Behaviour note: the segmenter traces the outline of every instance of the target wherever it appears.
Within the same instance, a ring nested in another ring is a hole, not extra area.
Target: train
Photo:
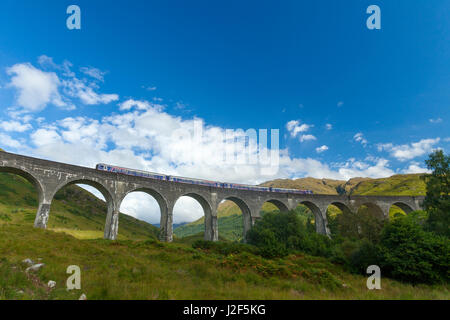
[[[232,189],[254,191],[285,193],[304,194],[313,194],[313,191],[309,190],[289,189],[269,187],[248,185],[232,183],[226,183],[214,181],[200,179],[181,177],[162,174],[115,166],[101,163],[96,165],[96,170],[98,170],[128,175],[152,179],[168,181],[212,187]]]

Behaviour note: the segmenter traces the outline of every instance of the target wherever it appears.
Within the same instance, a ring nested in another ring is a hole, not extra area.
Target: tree
[[[441,150],[438,150],[429,155],[429,159],[425,161],[427,165],[428,169],[432,170],[432,173],[424,176],[427,187],[426,197],[423,204],[425,209],[428,213],[427,229],[441,235],[450,236],[450,164],[450,157]]]

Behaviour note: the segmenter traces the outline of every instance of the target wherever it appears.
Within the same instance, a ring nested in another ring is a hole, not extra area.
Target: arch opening
[[[261,213],[278,211],[281,212],[285,212],[289,211],[288,207],[282,202],[278,200],[272,199],[264,202],[260,210]]]
[[[365,238],[371,241],[376,241],[380,237],[382,229],[387,220],[381,208],[377,205],[373,203],[365,203],[360,206],[355,214],[350,215],[347,219],[342,222],[342,230],[345,230],[345,236],[358,239],[363,239]]]
[[[112,205],[112,198],[108,191],[100,184],[94,181],[84,180],[74,180],[60,187],[53,195],[51,199],[49,218],[47,222],[47,228],[54,231],[66,233],[80,239],[96,239],[103,238],[104,234],[105,221],[107,218],[108,212],[113,210]]]
[[[305,222],[307,230],[311,231],[315,230],[318,233],[322,234],[326,234],[325,226],[320,209],[313,203],[309,201],[303,201],[297,205],[295,210],[300,212],[301,216],[304,217]]]
[[[336,236],[346,230],[342,230],[342,221],[346,219],[351,218],[353,214],[349,208],[344,204],[340,202],[333,202],[328,205],[326,212],[327,221],[331,236]]]
[[[242,242],[246,241],[245,237],[252,225],[251,211],[246,203],[240,198],[231,196],[224,199],[220,202],[217,212],[218,216],[218,227],[220,240]]]
[[[167,203],[165,200],[159,193],[152,189],[146,188],[141,188],[130,191],[126,194],[120,202],[119,206],[120,218],[120,235],[129,239],[146,239],[151,238],[156,239],[159,237],[162,214],[168,212]]]
[[[192,241],[201,238],[208,240],[218,240],[214,238],[217,233],[217,227],[214,226],[214,218],[212,215],[212,209],[209,203],[201,195],[193,193],[188,193],[179,197],[176,201],[173,208],[173,232],[177,238],[187,238],[184,240]]]
[[[32,224],[35,222],[37,212],[39,208],[39,204],[43,197],[42,189],[40,183],[30,174],[17,168],[0,167],[0,223],[9,223]]]
[[[389,209],[389,218],[392,219],[398,217],[405,216],[414,211],[410,206],[404,203],[400,202],[395,202],[397,203],[392,204]]]

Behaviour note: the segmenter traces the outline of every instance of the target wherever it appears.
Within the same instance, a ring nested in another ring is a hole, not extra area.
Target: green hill
[[[335,195],[339,194],[358,195],[391,195],[414,196],[425,195],[426,191],[426,187],[424,182],[421,178],[422,174],[406,174],[404,175],[395,175],[388,178],[373,179],[369,178],[353,178],[347,181],[326,179],[302,178],[293,180],[289,179],[279,179],[266,182],[260,185],[274,187],[312,190],[316,194],[328,194]],[[218,215],[219,235],[229,240],[236,241],[240,241],[242,237],[243,223],[241,212],[237,205],[230,201],[226,201],[219,206]],[[192,236],[204,231],[204,217],[193,222],[174,229],[174,233],[178,237]],[[270,203],[265,203],[261,211],[264,213],[276,210],[278,209]],[[329,209],[332,215],[338,213],[339,209],[331,205]],[[391,214],[395,214],[401,210],[393,206]]]
[[[48,224],[48,228],[51,230],[68,233],[79,238],[102,238],[105,224],[107,211],[105,202],[99,199],[87,191],[75,185],[61,189],[56,195],[52,204]],[[10,224],[33,225],[38,205],[37,192],[31,184],[21,177],[16,175],[5,173],[0,173],[0,224]],[[159,229],[150,224],[121,213],[119,224],[119,239],[146,239],[157,236]]]

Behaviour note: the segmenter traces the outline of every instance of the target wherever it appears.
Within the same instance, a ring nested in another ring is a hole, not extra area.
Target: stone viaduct
[[[366,196],[322,195],[318,194],[308,195],[227,189],[156,180],[151,179],[101,171],[94,169],[39,159],[0,151],[0,172],[14,173],[23,177],[32,183],[38,191],[39,205],[34,225],[38,228],[46,228],[50,213],[50,209],[53,198],[58,191],[66,186],[74,184],[82,184],[89,185],[99,190],[103,195],[107,204],[107,213],[104,234],[105,239],[115,240],[118,234],[120,205],[125,197],[132,192],[139,191],[147,193],[154,197],[158,203],[161,211],[160,229],[160,240],[170,242],[173,238],[173,209],[177,199],[183,196],[188,196],[197,200],[203,208],[205,217],[205,240],[218,241],[218,229],[217,210],[220,203],[225,200],[230,200],[237,204],[243,213],[244,225],[244,236],[260,216],[260,211],[265,201],[274,204],[281,212],[293,209],[299,204],[303,204],[311,210],[315,216],[316,232],[329,235],[327,224],[326,212],[329,205],[334,205],[343,210],[357,211],[360,206],[364,205],[372,208],[388,219],[389,209],[393,204],[407,212],[420,209],[424,197],[392,196]]]

